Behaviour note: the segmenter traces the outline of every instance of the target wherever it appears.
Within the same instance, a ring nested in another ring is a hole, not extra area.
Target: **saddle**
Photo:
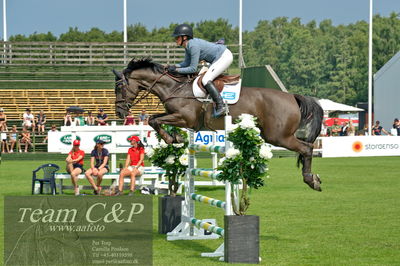
[[[238,83],[240,80],[240,75],[219,75],[218,77],[213,80],[213,82],[215,86],[218,90],[220,93],[223,89],[225,84],[233,85]],[[206,73],[202,73],[199,78],[197,84],[198,82],[198,86],[204,91],[206,91],[202,83],[202,80],[205,74]]]

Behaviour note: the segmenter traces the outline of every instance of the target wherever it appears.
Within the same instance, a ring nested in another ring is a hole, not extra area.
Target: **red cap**
[[[73,146],[80,146],[80,141],[76,139],[76,140],[73,141]]]
[[[141,141],[140,140],[138,136],[131,136],[131,137],[127,139],[130,141],[135,140],[137,142]]]

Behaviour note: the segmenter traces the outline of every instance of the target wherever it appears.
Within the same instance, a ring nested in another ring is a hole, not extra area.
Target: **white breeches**
[[[226,49],[218,60],[212,64],[210,66],[208,70],[204,76],[202,80],[202,84],[205,85],[210,81],[212,81],[218,76],[224,72],[231,64],[233,60],[233,56],[230,50]]]

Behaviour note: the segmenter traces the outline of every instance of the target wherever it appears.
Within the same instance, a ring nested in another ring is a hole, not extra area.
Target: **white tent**
[[[364,109],[359,108],[351,106],[344,104],[338,103],[328,99],[318,99],[319,103],[324,111],[325,112],[343,111],[344,112],[355,112],[364,111]]]

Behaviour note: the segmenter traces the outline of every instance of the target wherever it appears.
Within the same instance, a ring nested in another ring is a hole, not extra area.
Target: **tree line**
[[[246,66],[252,66],[268,64],[272,66],[290,92],[322,98],[327,98],[339,102],[353,105],[358,102],[367,102],[368,80],[368,23],[364,21],[346,25],[333,25],[331,20],[324,20],[319,23],[312,21],[303,24],[299,18],[278,17],[271,21],[261,19],[253,31],[247,31],[243,33],[243,55]],[[373,52],[373,73],[380,69],[384,64],[400,50],[400,20],[398,12],[386,17],[374,15]],[[93,28],[85,32],[71,26],[68,32],[62,34],[58,37],[51,33],[35,33],[28,36],[20,35],[11,36],[9,41],[28,41],[75,42],[121,42],[124,33],[117,31],[107,33],[98,28]],[[218,41],[221,37],[225,39],[226,44],[238,44],[238,27],[234,27],[226,20],[221,18],[214,21],[208,20],[196,23],[190,23],[194,29],[195,37],[203,38],[210,41]],[[171,34],[177,24],[171,24],[167,27],[155,28],[149,31],[143,24],[128,25],[128,42],[172,42]]]

